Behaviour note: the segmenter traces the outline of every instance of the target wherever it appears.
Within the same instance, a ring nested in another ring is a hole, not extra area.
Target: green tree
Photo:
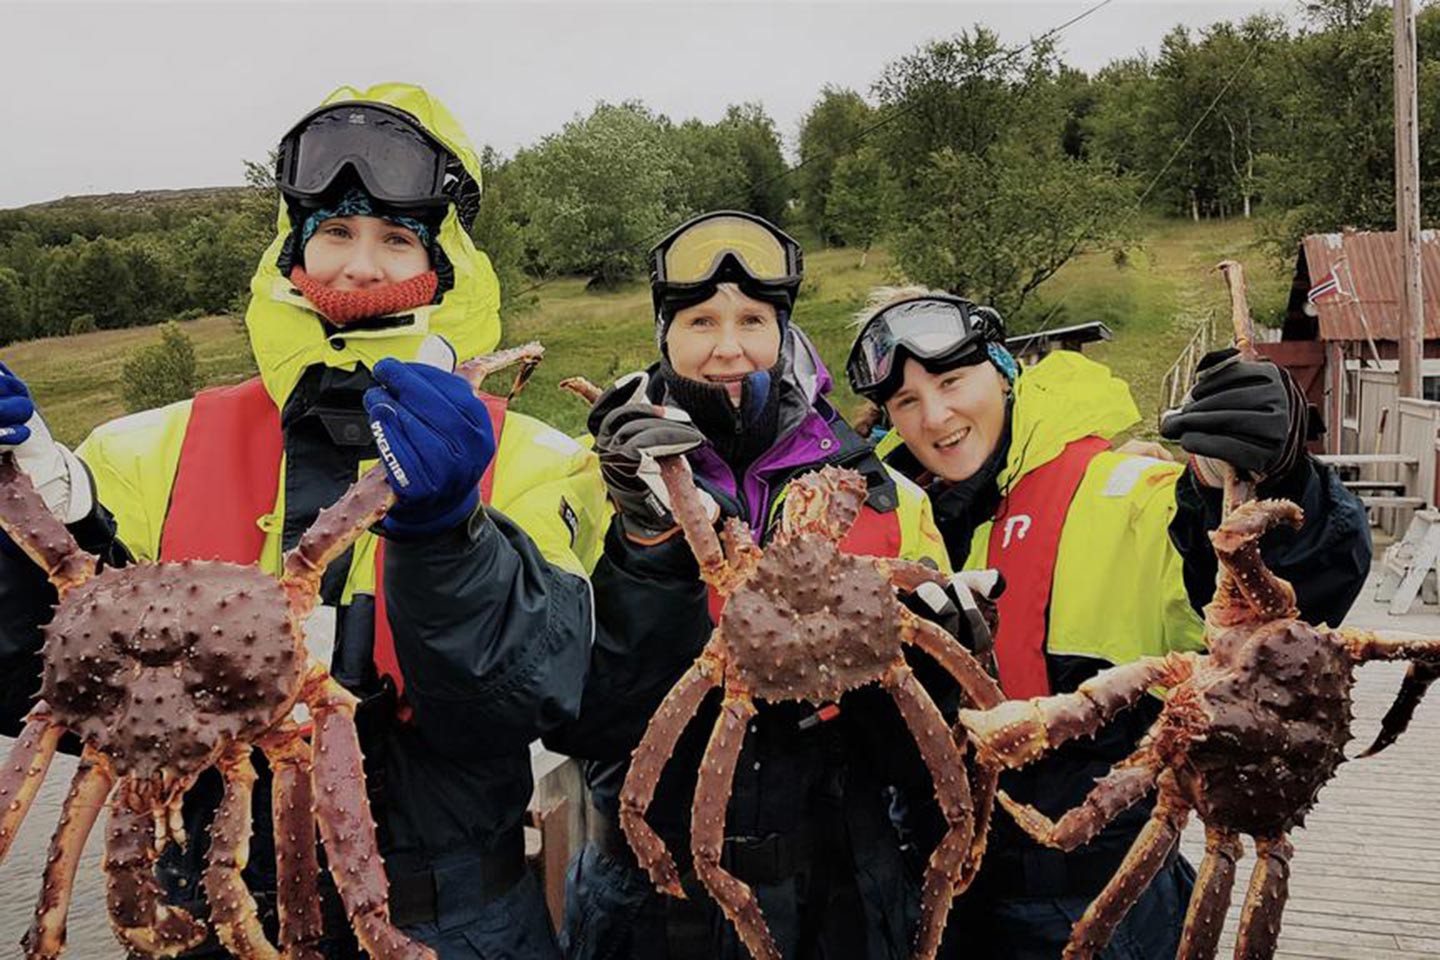
[[[1267,198],[1277,213],[1265,226],[1274,253],[1289,258],[1303,234],[1347,227],[1393,229],[1393,43],[1388,9],[1377,9],[1358,21],[1349,21],[1349,14],[1327,21],[1327,29],[1300,35],[1287,49],[1277,71],[1290,80],[1280,87],[1282,120],[1275,140],[1284,145],[1262,159],[1261,176]],[[1438,12],[1431,7],[1420,14],[1421,49],[1421,130],[1434,129],[1433,101],[1438,92],[1433,68]],[[1432,151],[1421,151],[1422,209],[1434,215],[1433,186],[1437,172]]]
[[[906,189],[927,175],[930,157],[940,150],[983,157],[994,145],[1021,137],[1029,138],[1037,150],[1049,152],[1061,145],[1066,108],[1057,83],[1053,45],[1044,41],[1019,51],[1001,47],[997,35],[981,25],[951,38],[933,41],[887,65],[873,87],[886,125],[878,134],[884,153]]]
[[[539,266],[546,271],[584,273],[598,286],[609,286],[631,278],[641,270],[647,246],[686,212],[678,173],[681,163],[668,122],[636,102],[615,105],[602,103],[587,117],[576,119],[517,158],[517,170],[523,178],[525,203],[529,213],[525,234]]]
[[[718,123],[707,125],[697,120],[689,120],[673,129],[673,136],[680,163],[679,174],[685,206],[692,210],[743,209],[779,223],[784,217],[789,198],[789,184],[785,177],[786,167],[779,136],[771,119],[758,103],[731,105]]]
[[[892,219],[897,201],[897,188],[886,164],[878,149],[865,147],[843,157],[835,164],[827,204],[826,221],[842,244],[861,248],[860,267],[864,267],[871,247],[886,231]]]
[[[1120,214],[1135,204],[1133,184],[1092,163],[1037,154],[1022,143],[996,145],[983,157],[946,150],[937,153],[919,185],[926,202],[911,205],[894,246],[903,271],[913,280],[994,305],[1007,317],[1019,317],[1031,293],[1078,253],[1090,249],[1121,246],[1131,237]]]
[[[1021,50],[1004,50],[993,33],[982,27],[949,40],[933,42],[887,66],[875,89],[889,122],[879,147],[886,166],[896,174],[899,228],[894,245],[900,268],[913,280],[987,301],[1009,314],[1018,314],[1035,288],[1081,251],[1122,244],[1128,235],[1125,225],[1135,200],[1133,183],[1103,163],[1067,154],[1067,131],[1077,107],[1078,77],[1061,77],[1050,45],[1041,42]]]
[[[23,339],[29,335],[29,319],[25,308],[26,296],[25,288],[18,272],[8,267],[0,266],[0,345]]]
[[[492,148],[486,146],[481,153],[482,175],[482,191],[480,205],[471,233],[475,246],[490,258],[500,284],[502,316],[534,306],[534,298],[522,293],[533,284],[523,269],[526,255],[523,231],[515,201],[519,190],[515,173]]]
[[[198,372],[193,343],[176,322],[168,322],[161,326],[159,341],[133,351],[124,364],[122,374],[122,393],[127,409],[132,412],[149,409],[190,398],[198,388]]]
[[[826,219],[834,168],[840,159],[859,148],[865,131],[875,122],[874,110],[857,92],[827,85],[802,121],[799,133],[798,149],[797,192],[803,220],[827,242],[838,240]]]

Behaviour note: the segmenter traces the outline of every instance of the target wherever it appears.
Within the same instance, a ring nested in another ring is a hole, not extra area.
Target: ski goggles
[[[683,296],[698,289],[729,281],[786,291],[791,302],[803,276],[803,258],[800,246],[796,241],[761,218],[738,211],[721,211],[703,215],[680,226],[657,244],[651,252],[651,272],[652,288],[658,297],[664,294]]]
[[[370,196],[379,201],[399,207],[436,206],[450,202],[457,177],[449,168],[458,163],[450,152],[407,113],[387,105],[368,102],[348,102],[322,107],[304,118],[282,138],[277,159],[277,185],[284,195],[302,201],[316,202],[330,192],[343,171],[352,170]]]
[[[977,309],[974,304],[960,297],[931,296],[897,302],[886,307],[865,323],[853,346],[845,369],[853,391],[872,400],[893,392],[893,381],[898,380],[903,369],[903,357],[908,355],[930,366],[958,365],[971,360],[978,362],[986,357],[985,342],[1000,337],[992,311]]]

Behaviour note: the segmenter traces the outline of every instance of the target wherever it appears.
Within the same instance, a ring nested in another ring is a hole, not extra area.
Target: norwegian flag
[[[1337,273],[1338,264],[1331,268],[1326,277],[1320,282],[1310,288],[1307,294],[1307,301],[1312,304],[1320,297],[1332,292],[1345,293]]]

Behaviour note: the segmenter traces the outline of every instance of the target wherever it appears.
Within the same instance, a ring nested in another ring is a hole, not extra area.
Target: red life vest
[[[240,564],[258,563],[266,535],[255,521],[274,509],[283,452],[279,411],[258,377],[240,384],[203,390],[194,398],[161,537],[160,560],[217,559]],[[379,676],[390,676],[399,692],[404,688],[387,614],[383,588],[384,540],[380,539],[375,552],[375,632],[373,657]],[[507,409],[506,399],[482,393],[498,448]],[[480,482],[481,502],[490,503],[496,458],[492,458]]]
[[[861,511],[855,523],[840,544],[841,550],[849,554],[885,557],[898,557],[901,551],[902,539],[898,508],[883,513],[867,505]],[[726,601],[711,587],[708,592],[710,617],[713,623],[718,624]]]
[[[1001,687],[1008,698],[1023,699],[1050,694],[1046,656],[1048,613],[1059,541],[1070,504],[1091,460],[1110,446],[1105,439],[1093,436],[1071,441],[1056,458],[1027,473],[1008,493],[998,508],[989,537],[987,565],[1002,571],[1007,587],[998,602],[999,624],[995,645]]]

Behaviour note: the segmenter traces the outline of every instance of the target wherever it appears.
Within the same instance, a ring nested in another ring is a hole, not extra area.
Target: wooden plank
[[[1330,465],[1347,466],[1393,464],[1412,466],[1418,466],[1419,458],[1413,455],[1401,454],[1381,453],[1377,454],[1323,454],[1315,456],[1317,460]]]

